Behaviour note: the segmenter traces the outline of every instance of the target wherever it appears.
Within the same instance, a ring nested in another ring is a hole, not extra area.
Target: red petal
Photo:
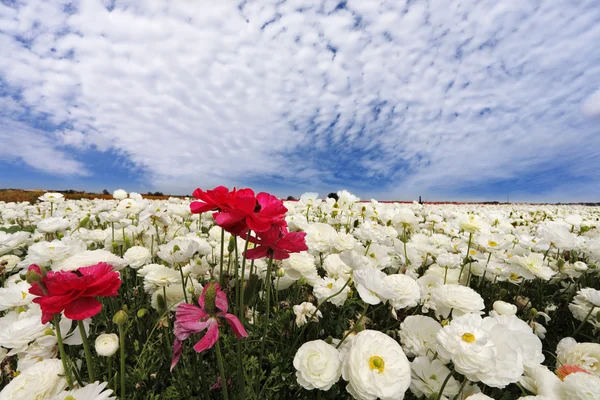
[[[173,347],[173,355],[171,364],[170,369],[171,372],[178,362],[180,358],[182,351],[182,343],[180,340],[176,339],[175,340]]]
[[[90,318],[98,314],[102,310],[102,305],[99,301],[92,297],[81,297],[67,305],[64,313],[67,318],[74,320],[83,320],[87,318]]]
[[[226,314],[225,317],[234,333],[237,337],[239,340],[243,337],[248,337],[248,334],[238,318],[235,315],[231,314]]]
[[[255,248],[247,250],[246,254],[246,258],[250,260],[262,258],[267,256],[269,248],[268,246],[259,246]]]
[[[194,345],[194,350],[199,353],[204,351],[213,347],[217,341],[219,337],[218,322],[214,319],[210,319],[211,323],[207,331],[203,337],[199,342]]]

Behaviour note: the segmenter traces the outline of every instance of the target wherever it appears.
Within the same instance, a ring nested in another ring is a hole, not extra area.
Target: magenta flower
[[[226,295],[217,283],[210,283],[205,286],[198,302],[200,307],[190,304],[185,303],[178,306],[176,313],[176,320],[174,326],[174,332],[176,337],[173,349],[173,357],[171,365],[171,371],[178,362],[182,351],[182,341],[187,339],[191,335],[206,330],[206,332],[200,341],[193,346],[194,350],[199,353],[211,348],[215,345],[219,337],[219,318],[224,318],[229,324],[237,338],[248,337],[248,334],[239,320],[235,315],[228,313],[228,303]]]
[[[290,253],[294,253],[308,250],[305,240],[306,232],[288,232],[287,227],[280,224],[273,224],[270,229],[264,232],[258,232],[256,238],[251,236],[249,240],[256,245],[253,249],[247,249],[246,256],[249,260],[273,256],[273,259],[280,260],[286,259],[290,257]]]

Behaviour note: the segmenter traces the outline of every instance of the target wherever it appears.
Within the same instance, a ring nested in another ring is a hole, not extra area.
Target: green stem
[[[461,277],[464,269],[467,263],[471,264],[470,261],[468,261],[470,257],[470,249],[472,241],[472,233],[469,233],[469,237],[467,250],[465,259],[461,268],[458,279],[458,283],[460,284]]]
[[[221,379],[221,386],[223,390],[223,399],[228,400],[228,396],[227,381],[225,374],[223,359],[221,351],[220,342],[221,341],[217,340],[215,348],[216,349],[217,361]]]
[[[220,263],[219,276],[220,286],[222,287],[224,283],[223,273],[224,253],[224,243],[225,231],[222,227],[221,232],[221,236],[220,257]]]
[[[72,379],[70,370],[67,365],[67,356],[64,347],[59,321],[59,314],[54,314],[54,322],[59,350],[63,367],[67,382],[70,388],[73,389],[74,387]]]
[[[443,382],[437,397],[437,400],[441,400],[443,396],[443,392],[449,380],[453,373],[453,371],[451,370]]]
[[[120,398],[125,400],[126,396],[126,391],[125,378],[126,374],[125,367],[125,330],[123,324],[119,324],[119,328],[120,350],[120,387],[121,385],[120,394]]]
[[[268,334],[269,321],[270,309],[271,291],[272,283],[271,279],[273,260],[273,255],[271,255],[269,259],[265,280],[266,290],[266,303],[265,322],[262,338],[261,348],[260,355],[258,360],[258,364],[259,370],[262,369],[262,364],[264,353],[266,341]],[[258,389],[260,389],[260,381],[258,384]]]
[[[593,312],[595,308],[593,305],[592,305],[589,312],[588,312],[586,316],[578,327],[571,336],[574,337],[583,327]]]
[[[179,270],[181,278],[183,291],[184,297],[186,303],[189,303],[186,289],[185,285],[185,281],[182,268],[184,267],[181,265],[179,265]],[[165,298],[165,303],[166,301],[166,296]]]
[[[83,323],[80,319],[77,323],[81,336],[85,355],[88,372],[89,382],[92,383],[96,381],[95,376],[94,365],[91,352],[90,346],[85,330]]]

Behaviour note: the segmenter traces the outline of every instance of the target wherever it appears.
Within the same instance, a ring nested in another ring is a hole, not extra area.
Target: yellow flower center
[[[333,288],[333,283],[330,283],[326,286],[330,289]]]
[[[513,280],[517,280],[519,277],[519,275],[513,272],[513,273],[510,274],[510,279]]]
[[[472,255],[476,255],[478,253],[474,250],[470,250],[470,254]]]
[[[27,293],[23,291],[21,293],[22,300],[26,300],[25,299],[27,295]]]
[[[471,334],[473,333],[466,332],[468,333],[464,333],[461,338],[462,338],[462,340],[468,343],[472,343],[476,341],[475,335]]]
[[[379,374],[383,372],[385,367],[385,363],[383,359],[381,357],[377,356],[372,356],[369,360],[369,365],[372,371],[373,370],[378,370]]]
[[[490,240],[489,239],[488,244],[490,247],[494,247],[498,245],[498,243],[494,241]]]

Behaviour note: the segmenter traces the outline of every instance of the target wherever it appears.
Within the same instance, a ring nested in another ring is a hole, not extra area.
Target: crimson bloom
[[[255,259],[273,256],[274,259],[281,260],[289,258],[289,254],[308,250],[305,240],[306,232],[288,232],[287,227],[282,224],[274,224],[268,231],[264,232],[258,233],[256,238],[252,237],[248,240],[258,245],[255,248],[247,250],[246,255],[247,259]]]
[[[193,192],[193,196],[202,201],[195,201],[190,204],[190,209],[192,213],[196,214],[225,208],[229,193],[229,189],[223,186],[219,186],[211,190],[204,191],[198,188]]]
[[[32,283],[29,292],[37,297],[32,302],[39,304],[42,311],[42,323],[44,324],[54,319],[54,314],[63,312],[66,317],[72,320],[83,320],[94,316],[101,311],[102,305],[95,297],[118,296],[118,290],[121,284],[121,280],[118,272],[114,272],[112,266],[106,263],[100,263],[92,266],[80,268],[76,271],[50,271],[43,277]],[[36,265],[30,265],[29,271],[41,274],[40,268]]]
[[[264,232],[271,228],[273,224],[283,219],[288,210],[283,204],[283,202],[274,196],[264,192],[259,193],[256,197],[251,189],[242,189],[235,193],[231,193],[228,202],[227,207],[220,212],[216,213],[214,217],[218,225],[230,231],[232,227],[238,227],[242,224],[249,229],[258,232]]]
[[[206,332],[200,341],[193,346],[194,350],[199,353],[211,348],[215,345],[219,337],[219,319],[224,318],[229,324],[237,338],[248,337],[248,334],[239,320],[235,315],[228,313],[228,303],[226,295],[221,289],[219,284],[215,283],[210,283],[205,286],[198,302],[200,307],[190,304],[184,303],[179,305],[176,312],[176,320],[174,326],[174,332],[176,337],[173,350],[173,357],[171,365],[171,372],[178,362],[182,352],[182,341],[187,339],[191,335],[206,330]]]

